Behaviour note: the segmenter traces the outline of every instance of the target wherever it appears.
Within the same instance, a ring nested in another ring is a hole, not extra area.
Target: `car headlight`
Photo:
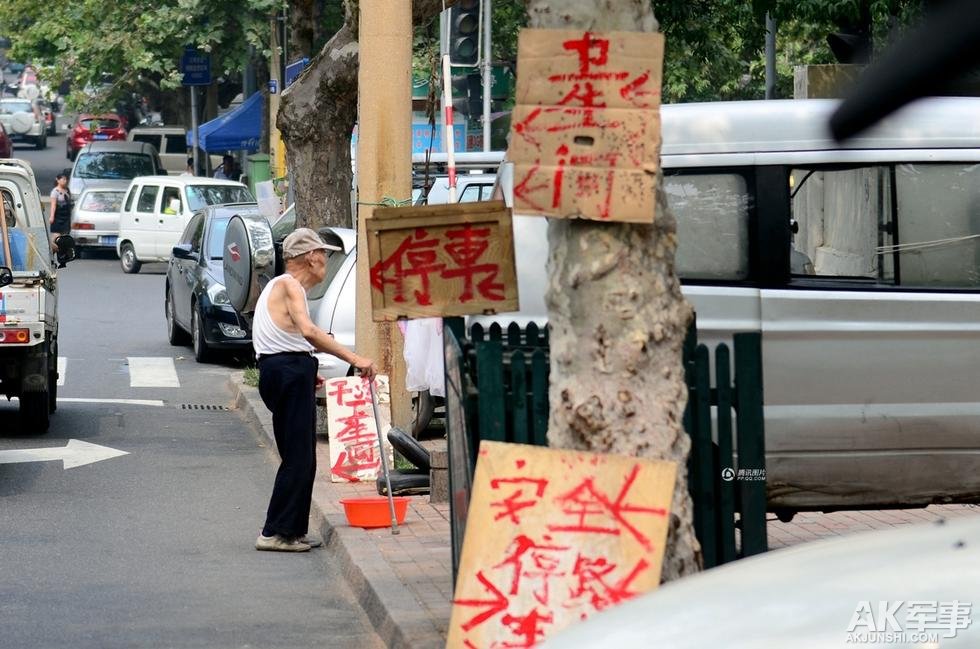
[[[216,283],[212,283],[207,289],[207,293],[212,304],[217,305],[225,305],[230,304],[230,301],[224,285]]]

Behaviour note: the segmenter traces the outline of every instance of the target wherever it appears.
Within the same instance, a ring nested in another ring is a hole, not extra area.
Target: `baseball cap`
[[[309,228],[298,228],[289,234],[283,241],[282,247],[284,260],[294,258],[314,250],[327,250],[340,251],[339,247],[325,243],[317,233]]]

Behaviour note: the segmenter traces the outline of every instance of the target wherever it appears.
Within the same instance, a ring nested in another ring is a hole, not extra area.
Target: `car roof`
[[[201,211],[212,218],[216,218],[231,217],[237,215],[258,215],[260,212],[257,202],[244,202],[242,203],[232,203],[206,206]]]
[[[906,106],[867,131],[843,143],[835,141],[829,130],[829,118],[841,101],[832,99],[786,100],[767,100],[673,104],[661,106],[662,132],[661,154],[668,155],[719,153],[749,153],[859,149],[977,148],[980,144],[980,122],[975,118],[980,112],[980,98],[960,97],[925,98]]]
[[[85,144],[80,151],[80,153],[91,152],[111,152],[150,153],[157,154],[156,148],[151,145],[143,142],[121,141],[98,141]]]
[[[160,174],[162,175],[154,175],[138,176],[132,180],[143,183],[152,182],[165,182],[169,184],[184,185],[208,185],[246,187],[243,183],[237,181],[201,176],[181,176]]]

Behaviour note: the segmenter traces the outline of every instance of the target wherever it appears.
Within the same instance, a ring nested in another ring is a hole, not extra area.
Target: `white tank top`
[[[314,352],[315,348],[300,334],[285,331],[276,325],[270,315],[267,302],[275,284],[285,276],[281,275],[274,278],[266,285],[258,298],[252,328],[252,339],[253,347],[257,357],[265,356],[283,352]],[[308,308],[304,290],[304,308]]]

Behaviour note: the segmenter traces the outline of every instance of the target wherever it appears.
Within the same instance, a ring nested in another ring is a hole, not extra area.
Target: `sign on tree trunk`
[[[507,312],[518,310],[518,303],[511,214],[502,201],[429,206],[376,209],[373,217],[365,221],[367,231],[373,316],[375,321],[394,320],[400,317],[419,318]]]
[[[620,32],[596,33],[565,30],[523,29],[519,37],[516,103],[513,113],[508,157],[514,162],[514,210],[519,213],[613,221],[652,223],[655,211],[655,185],[660,153],[660,97],[664,37],[658,33]]]
[[[670,462],[485,441],[481,441],[452,613],[447,646],[453,648],[530,647],[564,627],[658,586],[676,477],[676,463]]]

